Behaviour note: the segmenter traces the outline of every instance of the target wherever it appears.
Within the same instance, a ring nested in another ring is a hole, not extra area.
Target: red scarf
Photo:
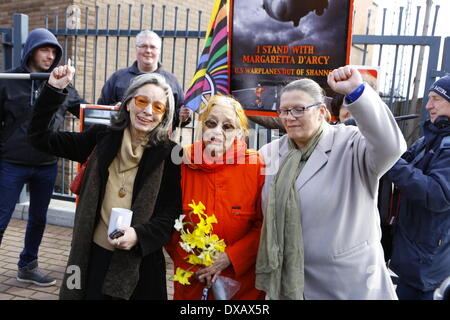
[[[244,139],[235,139],[233,145],[220,157],[214,157],[204,152],[204,145],[203,141],[198,141],[184,148],[183,163],[187,165],[192,169],[197,170],[202,170],[208,172],[219,169],[225,165],[230,164],[241,164],[245,163],[247,152],[247,146]]]

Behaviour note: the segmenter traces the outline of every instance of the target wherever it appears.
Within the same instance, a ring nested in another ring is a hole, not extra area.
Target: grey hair
[[[157,41],[158,45],[158,48],[161,48],[162,43],[162,39],[153,31],[149,30],[143,30],[136,35],[136,39],[135,40],[136,46],[140,43],[143,38],[152,38]]]
[[[315,102],[319,103],[325,103],[325,92],[318,83],[310,79],[306,78],[295,80],[286,85],[281,91],[281,95],[286,92],[290,91],[297,90],[303,91],[307,93],[312,97]]]
[[[118,114],[111,119],[111,129],[119,131],[123,130],[131,125],[130,115],[127,109],[127,105],[134,96],[138,89],[148,84],[153,84],[163,89],[166,95],[166,111],[160,124],[149,133],[149,140],[147,146],[149,147],[154,146],[169,139],[169,133],[172,127],[172,124],[175,106],[172,89],[162,75],[155,73],[145,73],[134,78],[126,91],[123,99],[122,99]]]

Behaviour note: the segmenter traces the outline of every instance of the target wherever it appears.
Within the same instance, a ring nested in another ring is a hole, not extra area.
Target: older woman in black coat
[[[151,73],[138,76],[131,83],[122,102],[118,115],[112,121],[110,127],[97,125],[82,133],[55,132],[50,129],[53,115],[67,96],[66,87],[73,78],[74,70],[70,65],[58,67],[54,70],[36,102],[32,121],[29,130],[29,137],[36,148],[55,155],[83,163],[92,153],[85,174],[76,211],[71,250],[65,275],[60,292],[60,299],[167,299],[165,260],[163,254],[162,247],[170,238],[175,220],[181,211],[180,166],[171,162],[171,153],[176,143],[170,142],[168,134],[174,113],[174,102],[170,87],[161,76]],[[114,206],[133,210],[131,226],[122,228],[123,235],[116,239],[109,238],[107,232],[111,210]]]

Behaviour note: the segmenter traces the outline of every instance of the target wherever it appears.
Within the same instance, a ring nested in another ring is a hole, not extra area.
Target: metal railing
[[[179,80],[184,91],[189,84],[190,78],[194,73],[206,33],[203,18],[203,12],[199,10],[193,13],[189,8],[183,10],[176,6],[170,7],[165,5],[137,6],[130,5],[124,6],[119,4],[115,6],[108,5],[104,7],[85,8],[82,14],[80,9],[77,16],[73,16],[69,19],[67,14],[61,19],[58,13],[52,16],[46,15],[43,20],[43,26],[56,35],[63,48],[62,62],[66,63],[71,58],[77,71],[73,81],[75,87],[82,98],[91,103],[95,103],[99,97],[102,86],[112,73],[122,68],[128,67],[134,60],[134,41],[137,34],[144,29],[150,29],[157,33],[162,39],[161,55],[161,63],[166,70],[172,72]],[[2,57],[4,69],[8,69],[20,63],[20,52],[28,31],[28,16],[17,14],[14,18],[14,28],[6,28],[0,29],[0,35],[5,35],[2,39]],[[74,195],[70,193],[69,188],[70,183],[76,172],[77,163],[60,159],[59,164],[60,169],[55,187],[54,198],[74,200]],[[68,114],[62,130],[78,131],[78,119]],[[187,136],[193,137],[194,125],[189,125],[182,129],[187,132]],[[168,17],[173,17],[173,21],[169,21]],[[194,115],[192,123],[196,120]]]
[[[94,102],[98,99],[101,88],[111,74],[121,68],[128,67],[134,60],[134,38],[143,29],[151,29],[162,38],[161,55],[161,62],[165,69],[174,74],[179,80],[184,91],[189,84],[188,79],[194,72],[199,56],[202,42],[207,32],[201,29],[202,23],[202,10],[192,14],[191,9],[185,9],[183,13],[178,7],[159,6],[151,5],[146,24],[144,18],[144,4],[138,7],[130,5],[124,6],[119,4],[114,8],[108,5],[102,9],[97,5],[94,10],[94,19],[90,18],[90,8],[84,8],[84,25],[76,24],[77,28],[71,29],[67,28],[67,18],[64,22],[64,28],[59,27],[57,14],[53,19],[53,26],[49,21],[51,17],[45,16],[45,26],[60,39],[63,44],[65,62],[71,56],[75,57],[75,68],[82,71],[74,81],[75,86],[86,100]],[[66,181],[62,180],[61,185],[62,194],[56,196],[64,196],[68,193]],[[182,131],[190,131],[193,138],[193,125],[188,125]],[[124,17],[127,23],[126,27],[121,27],[121,22]],[[171,15],[175,18],[171,24],[167,17]],[[181,20],[185,21],[183,28],[178,28]],[[195,23],[195,28],[190,30],[190,21]],[[104,22],[101,26],[100,19],[102,15]],[[71,172],[73,172],[74,163],[71,163]]]
[[[380,95],[395,115],[400,116],[411,114],[419,114],[419,119],[404,121],[398,123],[409,144],[415,141],[420,134],[421,125],[428,117],[427,112],[424,107],[427,101],[427,90],[436,79],[450,72],[450,38],[443,39],[439,36],[435,36],[437,24],[446,17],[440,13],[440,6],[427,7],[425,11],[421,6],[414,7],[409,0],[405,6],[401,6],[394,10],[383,8],[377,35],[369,34],[369,24],[371,12],[367,12],[367,22],[366,35],[353,35],[352,44],[362,50],[362,64],[380,67],[378,90]],[[369,60],[369,52],[373,54]],[[438,60],[442,54],[442,61]],[[418,31],[422,25],[422,31]]]
[[[114,6],[87,8],[79,11],[78,18],[74,21],[66,15],[62,20],[57,14],[43,17],[43,25],[58,37],[64,48],[64,63],[71,57],[77,70],[74,83],[81,96],[91,102],[95,102],[104,83],[114,71],[129,66],[133,60],[132,55],[135,35],[143,29],[152,29],[162,38],[161,60],[165,68],[175,74],[184,90],[189,86],[190,77],[194,74],[205,34],[202,10],[194,13],[188,9],[182,10],[178,7],[133,5],[124,6],[120,5]],[[409,143],[417,139],[419,125],[426,119],[426,112],[423,107],[426,101],[426,91],[430,84],[450,70],[450,38],[445,38],[442,52],[441,38],[434,35],[436,26],[441,18],[439,7],[435,5],[431,31],[424,35],[419,35],[419,27],[426,20],[419,5],[415,10],[410,6],[391,10],[383,9],[379,31],[370,32],[369,22],[373,12],[367,11],[366,34],[352,36],[353,49],[362,51],[361,61],[352,61],[353,64],[362,64],[370,66],[380,66],[382,71],[379,75],[378,88],[379,93],[397,117],[416,112],[420,115],[419,121],[410,120],[399,123]],[[5,67],[13,61],[20,61],[20,49],[25,26],[22,18],[14,16],[15,28],[1,28],[3,47],[2,59]],[[61,160],[61,171],[68,173],[59,175],[54,197],[74,199],[67,188],[76,169],[73,163]],[[253,147],[258,147],[270,140],[273,135],[270,130],[262,132],[257,131]],[[68,115],[64,130],[78,131],[77,119]],[[183,130],[186,141],[194,139],[194,129],[192,125]],[[425,72],[416,80],[419,68]],[[442,53],[442,61],[438,62]],[[168,16],[173,17],[170,22]]]

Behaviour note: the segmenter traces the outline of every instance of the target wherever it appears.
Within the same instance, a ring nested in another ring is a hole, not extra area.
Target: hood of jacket
[[[51,32],[44,28],[37,28],[30,32],[25,43],[23,48],[21,61],[21,65],[25,70],[29,71],[27,64],[31,54],[37,48],[49,45],[53,46],[57,49],[57,53],[54,61],[48,71],[52,71],[59,63],[62,56],[62,47],[58,42],[56,38]]]

